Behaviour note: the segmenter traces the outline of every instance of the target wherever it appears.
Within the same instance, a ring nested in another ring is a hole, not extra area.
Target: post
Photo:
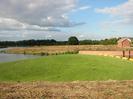
[[[129,49],[129,55],[128,59],[132,58],[131,57],[131,51]]]
[[[123,49],[123,57],[125,57],[125,51]]]

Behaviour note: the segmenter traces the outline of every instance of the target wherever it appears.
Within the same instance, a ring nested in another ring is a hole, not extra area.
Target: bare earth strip
[[[55,83],[49,82],[41,82],[23,83],[0,83],[0,99],[133,99],[133,81],[98,81],[82,82],[77,81],[73,82],[65,82],[59,83],[53,82]]]
[[[108,55],[117,56],[121,56],[122,58],[123,54],[123,51],[79,51],[79,54],[90,55]],[[128,57],[129,55],[129,51],[125,51],[125,57]],[[133,57],[133,51],[130,51],[130,56]]]

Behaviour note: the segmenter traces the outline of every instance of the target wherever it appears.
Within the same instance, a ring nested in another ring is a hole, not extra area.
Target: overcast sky
[[[115,37],[133,37],[133,0],[0,0],[0,40],[13,40],[34,39],[47,39],[66,40],[71,36],[76,36],[80,39],[101,39]]]

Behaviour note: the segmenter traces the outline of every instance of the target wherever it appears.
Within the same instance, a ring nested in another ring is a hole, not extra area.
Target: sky
[[[81,40],[88,39],[101,39],[117,37],[133,37],[133,0],[0,0],[0,41],[6,41],[4,40],[13,41],[19,40],[36,39],[54,39],[59,41],[63,41],[68,39],[71,36],[75,36],[79,39]]]

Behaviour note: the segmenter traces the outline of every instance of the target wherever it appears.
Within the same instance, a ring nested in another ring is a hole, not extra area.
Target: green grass
[[[41,80],[50,81],[71,81],[80,80],[84,81],[89,80],[110,80],[108,79],[117,80],[133,80],[133,62],[132,62],[125,60],[108,57],[101,56],[97,56],[79,55],[58,55],[60,56],[56,56],[40,57],[42,58],[23,60],[14,62],[4,63],[0,63],[0,81],[43,81]]]

